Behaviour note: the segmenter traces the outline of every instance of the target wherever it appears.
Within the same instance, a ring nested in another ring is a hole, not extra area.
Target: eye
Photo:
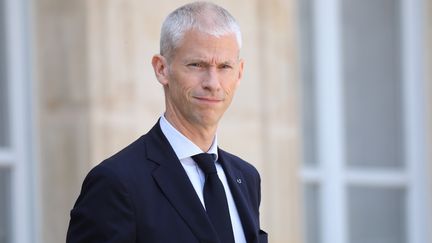
[[[203,64],[201,63],[191,63],[186,66],[190,67],[199,68],[203,67]]]
[[[230,69],[233,67],[231,65],[227,64],[223,64],[218,68],[223,69]]]

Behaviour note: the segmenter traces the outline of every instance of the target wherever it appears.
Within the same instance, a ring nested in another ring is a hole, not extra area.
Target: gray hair
[[[194,29],[207,34],[218,37],[231,33],[235,34],[239,50],[242,44],[242,39],[239,25],[232,15],[228,11],[221,7],[212,3],[198,1],[181,6],[168,15],[164,21],[161,29],[160,48],[160,54],[169,59],[172,55],[176,47],[178,47],[185,33],[189,30]]]

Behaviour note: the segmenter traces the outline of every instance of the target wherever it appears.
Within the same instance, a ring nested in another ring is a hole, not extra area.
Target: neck
[[[181,119],[174,113],[166,112],[165,117],[171,125],[177,129],[181,133],[199,147],[202,151],[207,152],[210,148],[213,142],[216,133],[217,127],[216,125],[212,126],[209,125],[207,126],[200,124],[190,122],[185,119]]]

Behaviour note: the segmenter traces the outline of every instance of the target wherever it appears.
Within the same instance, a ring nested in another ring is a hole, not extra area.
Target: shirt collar
[[[181,160],[203,152],[199,147],[186,137],[182,134],[174,127],[171,125],[163,114],[160,119],[160,126],[163,133],[168,140],[175,153],[179,160]],[[217,135],[214,136],[213,142],[210,148],[206,153],[214,154],[217,160],[218,156],[217,149]]]

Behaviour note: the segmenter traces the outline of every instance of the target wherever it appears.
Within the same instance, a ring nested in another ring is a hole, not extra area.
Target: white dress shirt
[[[196,145],[170,124],[162,114],[160,121],[160,126],[163,133],[168,140],[186,172],[204,208],[205,206],[203,195],[203,191],[205,180],[205,174],[191,157],[191,156],[205,152]],[[221,165],[217,161],[218,156],[217,149],[217,135],[216,135],[210,148],[207,152],[216,155],[216,164],[217,173],[224,187],[228,203],[229,211],[234,235],[235,243],[246,243],[246,241],[243,229],[239,215],[223,169]]]

